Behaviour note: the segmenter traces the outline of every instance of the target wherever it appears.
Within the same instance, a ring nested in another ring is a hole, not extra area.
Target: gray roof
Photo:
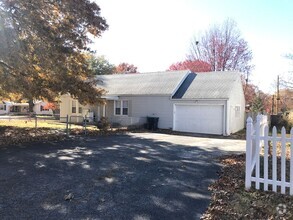
[[[197,73],[195,74],[191,73],[186,79],[178,90],[173,97],[175,99],[228,99],[232,92],[235,82],[241,83],[240,74],[239,72],[209,72],[205,73]]]
[[[104,75],[98,76],[99,82],[97,86],[102,88],[106,90],[108,95],[172,95],[175,90],[180,84],[184,78],[190,71],[185,70],[183,71],[178,71],[156,72],[150,73],[128,74]]]

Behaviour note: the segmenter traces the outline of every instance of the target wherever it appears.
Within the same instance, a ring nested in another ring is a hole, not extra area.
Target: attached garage
[[[209,73],[200,73],[186,77],[181,86],[172,97],[173,105],[173,130],[178,131],[196,133],[222,135],[229,135],[243,129],[245,117],[245,103],[243,90],[240,75],[234,72],[211,72]]]
[[[174,115],[174,121],[173,130],[178,131],[197,133],[209,134],[224,135],[224,105],[199,105],[193,104],[195,105],[189,104],[174,104],[174,109],[173,113]]]

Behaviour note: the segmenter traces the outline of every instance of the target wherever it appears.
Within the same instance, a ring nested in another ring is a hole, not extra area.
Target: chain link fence
[[[71,131],[80,130],[84,131],[78,133],[86,135],[88,132],[88,130],[93,130],[97,129],[96,123],[93,117],[72,116],[60,117],[60,115],[23,115],[19,116],[13,115],[2,115],[0,118],[0,126],[7,126],[18,127],[29,128],[42,129],[40,128],[47,129],[53,129],[58,130],[67,134],[67,135],[71,135]]]

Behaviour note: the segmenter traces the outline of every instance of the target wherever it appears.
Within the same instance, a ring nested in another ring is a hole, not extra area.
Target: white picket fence
[[[254,181],[256,189],[260,189],[260,184],[263,184],[263,190],[268,192],[269,188],[269,184],[274,192],[278,192],[280,187],[281,194],[286,194],[286,188],[289,188],[290,195],[293,195],[293,128],[291,129],[290,134],[290,138],[286,138],[286,131],[284,126],[281,131],[281,136],[278,136],[276,127],[274,127],[272,132],[272,136],[269,136],[269,130],[267,120],[267,116],[263,115],[258,115],[255,124],[253,124],[253,119],[249,117],[247,120],[246,143],[246,167],[245,186],[247,190],[251,188],[251,185]],[[289,165],[290,167],[289,172],[289,179],[286,180],[286,143],[290,143],[290,149],[291,155]],[[277,147],[281,145],[281,162],[278,168]],[[272,158],[269,164],[269,142],[273,143],[272,144],[272,152],[271,156]],[[260,155],[262,147],[264,151],[263,155]],[[261,168],[261,159],[264,165]]]

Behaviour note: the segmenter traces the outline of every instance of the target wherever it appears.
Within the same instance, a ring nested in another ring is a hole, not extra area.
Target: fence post
[[[69,116],[67,114],[66,119],[66,134],[68,137],[69,133],[68,130]]]
[[[292,197],[293,193],[293,128],[291,128],[290,133],[290,194]]]
[[[37,115],[35,115],[35,128],[37,128]]]
[[[264,174],[264,191],[268,191],[268,153],[269,149],[268,138],[268,127],[266,124],[264,127],[264,168],[263,166]]]
[[[248,117],[246,127],[246,161],[245,186],[246,190],[249,190],[251,186],[251,165],[252,145],[252,139],[253,125],[253,121],[251,117]]]
[[[84,120],[84,133],[86,136],[87,133],[87,129],[86,131],[87,127],[87,121],[86,123],[87,117],[85,116],[83,120]]]
[[[260,142],[261,144],[260,140],[261,124],[261,115],[258,115],[255,127],[255,152],[256,162],[255,175],[256,179],[255,184],[255,188],[258,189],[260,188]]]
[[[69,116],[69,130],[71,130],[71,122],[72,116]]]
[[[286,190],[285,184],[286,182],[286,132],[285,127],[282,127],[281,132],[281,193],[284,194],[285,194]]]
[[[277,130],[275,126],[274,125],[272,132],[273,141],[272,144],[273,142],[273,147],[272,170],[272,177],[273,181],[272,188],[274,192],[277,192],[277,140],[276,142],[277,138]]]

